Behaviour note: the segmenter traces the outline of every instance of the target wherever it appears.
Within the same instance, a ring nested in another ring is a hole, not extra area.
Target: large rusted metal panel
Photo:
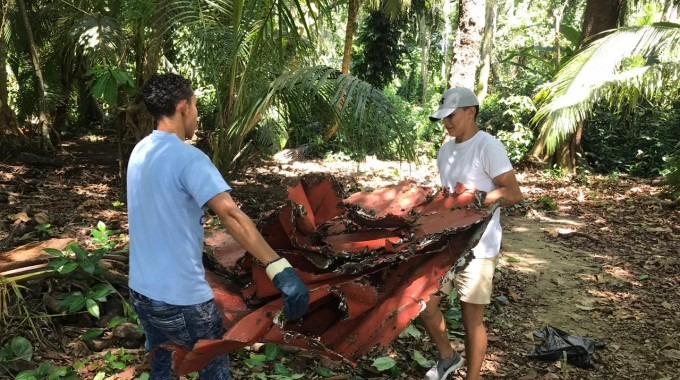
[[[311,294],[309,308],[301,320],[288,322],[280,319],[282,303],[279,293],[268,278],[261,264],[249,255],[245,255],[229,239],[214,232],[205,241],[217,263],[216,268],[238,283],[231,282],[211,273],[207,275],[228,329],[222,339],[199,341],[191,351],[171,345],[175,369],[180,375],[202,368],[211,358],[259,341],[293,345],[354,364],[358,358],[370,352],[384,348],[421,312],[424,302],[441,287],[441,281],[450,274],[454,262],[461,269],[472,256],[470,248],[479,238],[496,207],[478,209],[473,207],[474,194],[459,185],[452,194],[441,192],[434,195],[432,190],[407,182],[374,191],[352,195],[342,204],[343,193],[333,179],[315,176],[305,178],[299,184],[289,187],[290,203],[268,217],[260,228],[268,242],[294,265],[302,281],[309,287]],[[247,284],[241,288],[237,284]]]

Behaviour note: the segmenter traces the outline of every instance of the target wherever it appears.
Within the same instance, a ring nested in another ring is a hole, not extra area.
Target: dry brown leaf
[[[37,223],[41,224],[45,224],[49,222],[49,218],[47,214],[45,212],[42,212],[35,214],[33,218]]]
[[[17,220],[19,220],[24,223],[29,222],[31,219],[26,212],[20,212],[14,215],[15,222]]]
[[[662,354],[669,359],[680,360],[680,350],[674,349],[668,349],[670,350],[666,350],[662,351]]]
[[[538,376],[536,372],[532,369],[528,369],[530,370],[523,376],[518,379],[519,380],[533,380],[537,378]]]
[[[577,304],[574,306],[578,309],[586,311],[591,311],[595,309],[595,307],[586,305]]]
[[[666,232],[670,233],[672,231],[670,228],[664,227],[654,227],[652,228],[647,228],[646,231],[649,232],[657,233],[658,232]]]
[[[672,306],[669,302],[665,301],[663,301],[661,305],[666,309],[671,310],[672,310]]]

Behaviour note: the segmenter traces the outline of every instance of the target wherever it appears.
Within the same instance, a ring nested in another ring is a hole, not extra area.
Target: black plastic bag
[[[604,343],[577,336],[570,335],[566,332],[552,326],[548,326],[542,331],[534,331],[533,333],[536,338],[543,340],[543,344],[539,346],[535,346],[533,350],[528,356],[542,360],[553,361],[562,359],[566,351],[567,363],[571,364],[580,368],[593,369],[598,369],[599,366],[593,361],[591,355],[596,349],[600,349],[605,347]]]

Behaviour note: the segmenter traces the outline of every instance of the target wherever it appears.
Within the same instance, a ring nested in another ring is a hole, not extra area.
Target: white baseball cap
[[[437,121],[450,115],[458,108],[463,107],[478,106],[479,102],[477,96],[470,89],[462,87],[455,87],[444,92],[439,108],[436,112],[429,116],[430,121]]]

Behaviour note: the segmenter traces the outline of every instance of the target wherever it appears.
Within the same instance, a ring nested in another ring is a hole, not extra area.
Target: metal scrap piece
[[[258,341],[293,345],[353,364],[363,355],[384,348],[422,311],[423,303],[440,289],[442,281],[465,266],[472,256],[470,248],[477,242],[496,208],[470,208],[466,197],[472,194],[461,185],[451,194],[441,192],[434,195],[432,190],[405,182],[369,193],[360,193],[349,197],[344,207],[337,201],[345,195],[337,191],[335,180],[314,177],[289,188],[290,203],[268,217],[260,227],[266,240],[295,267],[300,278],[310,289],[310,302],[307,312],[300,321],[275,323],[283,307],[280,295],[267,276],[261,264],[249,256],[239,260],[236,266],[240,273],[245,272],[250,284],[240,289],[224,278],[211,274],[207,275],[223,314],[227,331],[220,340],[199,341],[191,351],[170,345],[174,352],[173,362],[178,375],[198,370],[212,358]]]

